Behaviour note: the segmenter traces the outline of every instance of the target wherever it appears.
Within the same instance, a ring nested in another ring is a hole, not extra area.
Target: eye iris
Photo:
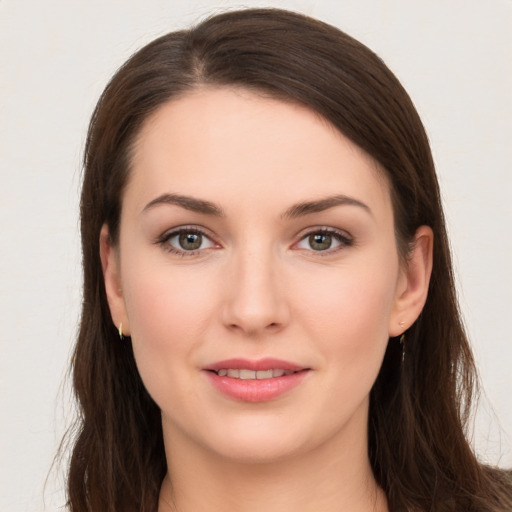
[[[181,247],[185,250],[196,250],[200,248],[202,243],[202,235],[198,233],[188,232],[182,232],[179,236],[179,243]]]
[[[309,236],[309,243],[312,249],[318,251],[325,250],[330,248],[332,243],[332,236],[328,234],[317,233]]]

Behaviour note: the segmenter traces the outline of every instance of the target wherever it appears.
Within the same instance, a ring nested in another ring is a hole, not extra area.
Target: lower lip
[[[220,376],[211,371],[205,371],[210,381],[217,390],[224,395],[232,399],[248,402],[263,402],[272,400],[278,398],[287,393],[299,385],[310,371],[303,370],[286,376],[258,380],[258,379],[243,380],[224,376]]]

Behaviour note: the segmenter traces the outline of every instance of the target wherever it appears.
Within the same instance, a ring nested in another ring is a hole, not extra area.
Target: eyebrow
[[[303,201],[289,207],[280,217],[284,219],[294,219],[303,216],[324,211],[337,206],[356,206],[366,211],[371,215],[371,209],[366,204],[359,200],[345,195],[334,195],[322,199],[309,201]],[[219,206],[209,201],[182,195],[165,193],[150,201],[144,208],[143,213],[161,205],[175,205],[191,211],[217,217],[221,217],[225,215],[223,209]]]
[[[223,209],[209,201],[177,194],[162,194],[148,203],[144,208],[143,211],[144,212],[161,205],[176,205],[188,210],[218,217],[224,216]]]
[[[292,219],[307,215],[324,211],[337,206],[353,206],[360,207],[371,215],[373,214],[369,206],[357,199],[344,195],[334,195],[318,200],[300,202],[287,209],[281,217],[285,219]]]

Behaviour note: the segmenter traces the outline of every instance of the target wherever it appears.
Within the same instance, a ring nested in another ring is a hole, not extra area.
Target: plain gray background
[[[158,35],[190,24],[211,13],[234,7],[271,6],[288,8],[309,14],[333,24],[364,42],[380,55],[403,82],[420,112],[430,137],[442,187],[453,250],[462,307],[488,399],[476,419],[475,443],[482,460],[512,466],[512,408],[509,401],[512,390],[512,150],[512,2],[508,0],[385,0],[251,1],[91,0],[0,0],[0,245],[0,512],[55,510],[63,504],[63,473],[51,472],[43,499],[43,485],[56,449],[73,409],[65,377],[70,351],[77,329],[80,301],[80,252],[77,226],[80,162],[87,124],[97,98],[116,68],[134,51]],[[502,426],[501,435],[489,403],[493,406]]]

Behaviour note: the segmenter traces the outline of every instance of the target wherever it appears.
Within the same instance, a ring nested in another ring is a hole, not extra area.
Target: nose
[[[243,254],[235,255],[230,265],[229,282],[225,282],[223,317],[223,323],[230,331],[237,331],[251,337],[257,337],[266,333],[272,333],[280,331],[289,323],[289,310],[287,304],[284,284],[279,277],[280,273],[275,255],[272,255],[270,250],[245,250]]]

